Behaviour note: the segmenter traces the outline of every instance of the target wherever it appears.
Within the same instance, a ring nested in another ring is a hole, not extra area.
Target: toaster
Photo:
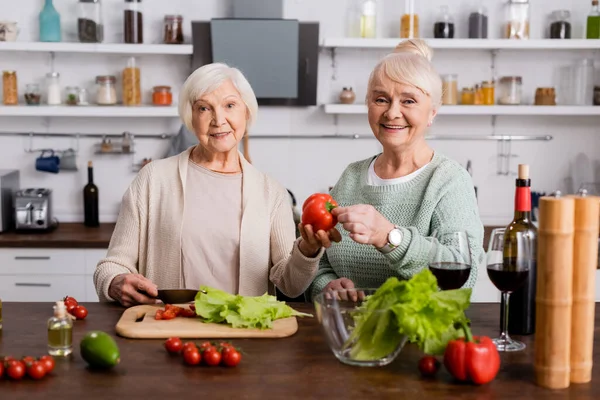
[[[53,220],[52,209],[52,190],[43,188],[28,188],[17,191],[14,198],[15,220],[15,229],[21,231],[45,231],[54,228],[55,224]]]

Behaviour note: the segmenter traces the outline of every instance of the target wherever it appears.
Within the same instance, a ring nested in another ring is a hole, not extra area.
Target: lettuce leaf
[[[224,323],[236,328],[249,328],[268,329],[272,328],[274,320],[295,316],[303,317],[306,316],[312,317],[312,315],[299,312],[288,306],[285,302],[279,301],[273,296],[266,294],[259,296],[248,296],[234,295],[221,290],[201,285],[200,290],[196,296],[195,301],[196,314],[201,317],[205,322],[220,323]]]
[[[426,268],[407,281],[401,281],[394,277],[389,278],[379,289],[365,300],[354,315],[355,327],[345,345],[350,351],[350,356],[357,360],[370,360],[380,358],[390,353],[405,338],[412,343],[416,343],[425,354],[442,355],[448,342],[463,335],[462,330],[454,328],[457,322],[468,322],[464,312],[470,305],[471,288],[452,290],[438,291],[437,281],[434,275]]]

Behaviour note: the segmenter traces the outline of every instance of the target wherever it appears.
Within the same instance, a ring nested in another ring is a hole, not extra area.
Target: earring
[[[430,127],[431,126],[433,121],[431,120],[429,121],[427,126]]]

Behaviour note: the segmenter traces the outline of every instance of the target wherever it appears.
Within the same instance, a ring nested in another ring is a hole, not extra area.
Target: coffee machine
[[[15,193],[15,219],[16,223],[15,227],[17,231],[45,231],[55,228],[55,223],[52,212],[52,190],[44,188],[29,188],[20,190]]]
[[[14,229],[14,208],[13,197],[17,190],[19,190],[20,182],[20,174],[19,170],[0,170],[0,232],[6,232]]]

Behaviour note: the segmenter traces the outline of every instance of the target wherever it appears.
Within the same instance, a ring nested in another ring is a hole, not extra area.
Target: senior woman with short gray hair
[[[238,145],[257,116],[258,104],[250,84],[239,70],[219,62],[200,67],[189,76],[182,88],[179,100],[179,113],[186,127],[197,136],[199,143],[178,155],[150,163],[143,168],[124,194],[120,212],[106,257],[98,263],[94,276],[94,282],[101,301],[115,300],[126,306],[156,302],[157,289],[189,288],[196,289],[205,285],[241,295],[260,295],[274,292],[275,286],[287,296],[296,297],[305,291],[316,273],[323,248],[340,239],[339,231],[313,233],[311,226],[300,226],[302,237],[297,239],[287,190],[277,182],[251,165],[238,150]]]

